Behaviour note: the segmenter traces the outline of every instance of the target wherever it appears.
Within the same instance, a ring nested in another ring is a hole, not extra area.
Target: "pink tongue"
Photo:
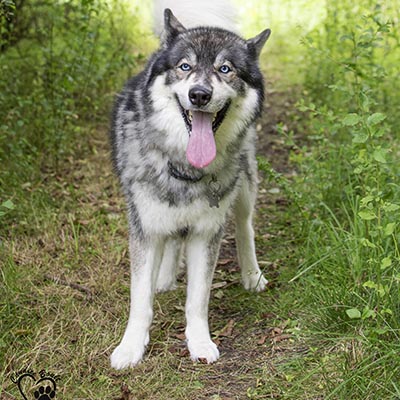
[[[203,168],[210,164],[216,158],[216,146],[212,126],[213,114],[204,112],[192,111],[192,128],[186,152],[187,159],[191,165],[197,168]]]

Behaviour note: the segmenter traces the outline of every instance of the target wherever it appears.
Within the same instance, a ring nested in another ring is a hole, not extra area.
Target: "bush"
[[[41,172],[57,168],[59,161],[75,150],[75,137],[89,133],[88,127],[108,119],[114,91],[131,72],[139,55],[133,53],[132,46],[138,34],[135,16],[131,15],[124,2],[92,0],[72,0],[64,1],[42,0],[1,0],[0,19],[0,75],[0,161],[2,165],[0,172],[0,199],[22,197],[21,189],[40,179]],[[17,207],[22,212],[23,208]]]
[[[397,71],[394,64],[400,53],[398,20],[394,11],[399,9],[400,3],[394,0],[381,6],[367,0],[357,3],[346,0],[328,4],[326,20],[322,26],[304,38],[307,54],[305,81],[307,100],[299,101],[298,108],[308,119],[309,138],[314,144],[313,149],[295,156],[304,173],[304,180],[299,182],[307,200],[305,207],[309,216],[307,223],[307,262],[298,276],[307,275],[307,279],[327,285],[324,293],[316,292],[319,299],[327,306],[321,314],[327,326],[353,327],[353,321],[360,321],[370,338],[383,335],[396,337],[399,326],[400,283],[399,222],[400,200],[399,167],[396,161],[398,149],[396,134],[399,126],[398,113],[399,104]]]

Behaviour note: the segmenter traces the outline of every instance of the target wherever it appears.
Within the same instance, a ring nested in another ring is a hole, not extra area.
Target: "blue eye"
[[[181,70],[186,72],[191,70],[192,68],[189,64],[185,63],[181,64],[179,67]]]
[[[219,68],[219,72],[224,73],[222,74],[227,74],[233,70],[227,65],[223,65]]]

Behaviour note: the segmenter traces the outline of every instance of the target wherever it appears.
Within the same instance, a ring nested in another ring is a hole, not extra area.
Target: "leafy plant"
[[[304,259],[292,280],[302,287],[302,301],[308,304],[319,304],[313,309],[315,328],[337,337],[346,332],[362,340],[364,350],[370,346],[369,351],[380,349],[382,358],[390,357],[390,346],[399,339],[400,270],[399,233],[400,198],[397,132],[400,123],[395,111],[399,103],[397,92],[398,80],[392,64],[400,55],[399,29],[395,10],[399,5],[398,1],[389,2],[384,6],[366,0],[356,5],[345,0],[327,5],[327,15],[323,26],[304,37],[302,42],[307,50],[305,69],[305,96],[296,104],[305,119],[309,146],[296,151],[292,158],[297,164],[300,171],[295,188],[308,202],[302,202],[310,218],[303,221],[305,233]]]
[[[15,206],[11,200],[9,200],[2,202],[0,205],[0,218],[2,217],[15,208]]]
[[[76,146],[76,139],[83,134],[88,135],[89,127],[108,118],[112,102],[112,93],[122,82],[134,67],[138,56],[132,52],[130,46],[138,35],[132,23],[135,19],[125,2],[92,0],[45,1],[31,0],[3,1],[1,2],[0,61],[0,161],[2,165],[0,172],[0,196],[4,198],[15,198],[24,197],[27,191],[31,192],[28,207],[35,203],[51,202],[51,196],[44,192],[38,193],[31,188],[48,174],[58,173],[60,161],[77,152],[82,145]],[[19,201],[18,213],[24,213],[25,201]]]

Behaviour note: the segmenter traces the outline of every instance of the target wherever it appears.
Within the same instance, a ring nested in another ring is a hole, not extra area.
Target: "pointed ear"
[[[168,8],[164,10],[164,31],[162,37],[162,41],[164,46],[168,46],[172,39],[178,35],[178,34],[182,33],[187,30],[186,29],[178,20],[169,8],[168,10]]]
[[[258,58],[260,54],[264,45],[268,39],[271,33],[271,29],[266,29],[259,34],[253,38],[247,40],[247,44],[249,49],[254,49],[255,53]]]

